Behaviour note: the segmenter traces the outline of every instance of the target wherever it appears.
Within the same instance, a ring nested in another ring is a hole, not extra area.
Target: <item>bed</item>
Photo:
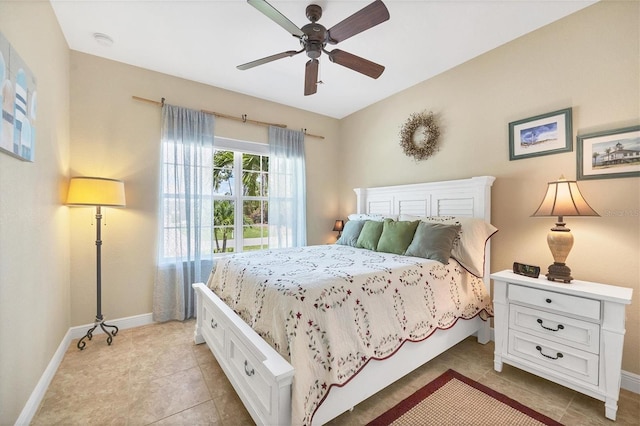
[[[194,342],[208,345],[252,417],[257,424],[277,425],[298,424],[324,424],[471,335],[476,335],[480,343],[488,343],[490,335],[487,317],[491,315],[488,272],[490,243],[482,246],[482,258],[476,257],[472,266],[452,258],[448,265],[423,258],[363,249],[341,244],[268,251],[261,254],[249,253],[219,261],[208,282],[193,284],[197,297],[197,319]],[[484,176],[458,180],[373,188],[355,188],[357,212],[367,218],[390,217],[404,224],[426,218],[459,221],[481,219],[482,224],[490,222],[492,176]],[[442,284],[427,286],[432,293],[431,288],[443,287],[455,306],[444,309],[442,318],[435,319],[435,326],[424,324],[421,318],[413,318],[412,301],[429,298],[434,310],[429,315],[435,318],[435,300],[447,296],[423,295],[425,285],[410,285],[414,281],[441,279]],[[330,276],[340,282],[327,287],[317,284],[300,286],[311,270],[328,276],[315,278],[319,282]],[[373,315],[362,307],[365,297],[373,295],[367,306],[377,304],[388,313]],[[280,317],[285,327],[266,329],[273,317]],[[462,292],[475,301],[472,305],[460,296]],[[274,299],[276,293],[285,294],[288,299]],[[241,287],[249,282],[258,286],[253,289]],[[320,315],[329,322],[320,326]],[[371,338],[376,343],[370,348],[366,345]],[[393,321],[375,322],[391,316]],[[279,271],[288,263],[292,269]]]

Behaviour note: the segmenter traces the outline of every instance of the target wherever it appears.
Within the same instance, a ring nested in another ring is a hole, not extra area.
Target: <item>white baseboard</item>
[[[111,320],[105,318],[105,323],[114,325],[121,329],[127,329],[141,326],[151,324],[154,322],[152,318],[152,313],[147,313],[134,316]],[[71,334],[71,339],[82,338],[90,328],[94,326],[94,322],[80,326],[72,327],[68,330]],[[92,335],[104,334],[103,330],[98,326]]]
[[[623,370],[621,374],[621,388],[640,395],[640,375],[629,372]]]
[[[33,391],[15,423],[16,426],[26,426],[30,424],[37,411],[56,372],[63,359],[66,352],[72,340],[79,338],[84,336],[89,328],[93,327],[94,323],[81,326],[71,327],[65,335]],[[148,313],[119,319],[115,319],[107,322],[116,326],[120,329],[126,329],[151,324],[153,323],[152,314]],[[105,333],[99,327],[92,333],[95,335]]]
[[[70,336],[71,329],[69,329],[65,335],[41,377],[16,421],[15,425],[20,426],[30,424],[38,409],[43,399],[48,387],[52,380],[63,358],[72,339]]]

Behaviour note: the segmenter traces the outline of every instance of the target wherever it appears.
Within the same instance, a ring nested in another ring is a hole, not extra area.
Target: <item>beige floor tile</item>
[[[149,380],[174,374],[175,373],[197,367],[197,363],[190,346],[184,344],[158,348],[153,346],[136,352],[136,354],[131,361],[130,376],[132,381],[136,382],[140,381]]]
[[[212,398],[218,397],[226,393],[235,392],[231,384],[225,375],[223,370],[215,360],[205,363],[204,363],[199,366],[201,370],[203,377]]]
[[[222,424],[219,418],[215,405],[212,400],[210,400],[196,406],[185,410],[154,423],[152,424],[155,426],[206,426],[217,426]]]
[[[254,423],[250,415],[235,392],[230,391],[222,394],[214,399],[214,403],[216,406],[222,424],[226,426],[247,425],[253,425]]]
[[[199,368],[195,367],[175,374],[148,381],[133,384],[129,407],[129,425],[146,425],[193,407],[211,399],[211,398]]]

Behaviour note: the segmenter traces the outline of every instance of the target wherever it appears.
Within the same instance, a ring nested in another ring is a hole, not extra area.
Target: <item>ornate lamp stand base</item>
[[[553,281],[559,281],[565,283],[570,283],[573,279],[570,268],[563,263],[558,263],[554,262],[554,264],[550,265],[548,269],[548,273],[546,275],[547,279]]]
[[[86,342],[84,342],[84,339],[92,340],[94,330],[99,326],[103,330],[107,336],[107,341],[108,345],[111,345],[113,338],[111,337],[115,337],[119,330],[117,326],[109,325],[104,322],[104,318],[101,316],[95,318],[94,326],[90,329],[88,331],[85,336],[80,339],[77,344],[78,349],[83,350],[86,345]],[[111,331],[107,330],[107,328],[112,328],[115,330]]]

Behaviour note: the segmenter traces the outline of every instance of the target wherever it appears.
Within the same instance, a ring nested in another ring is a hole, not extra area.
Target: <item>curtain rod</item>
[[[218,117],[238,121],[245,123],[249,123],[262,126],[274,126],[283,128],[287,128],[287,125],[283,124],[272,123],[248,119],[246,114],[244,114],[240,117],[233,116],[212,111],[202,109],[201,112],[207,113]],[[165,98],[162,98],[161,102],[136,96],[132,96],[133,99],[136,100],[154,104],[162,107],[164,104]],[[307,136],[324,139],[324,136],[307,133],[306,129],[301,129],[302,132]]]

